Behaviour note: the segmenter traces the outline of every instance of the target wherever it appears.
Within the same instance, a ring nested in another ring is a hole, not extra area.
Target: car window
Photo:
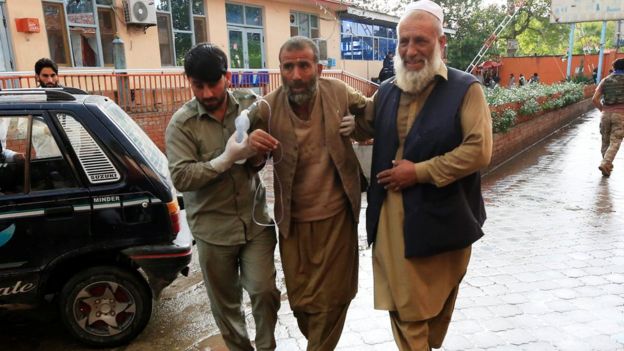
[[[110,183],[119,181],[121,178],[120,174],[111,161],[95,140],[84,127],[81,123],[76,120],[73,116],[67,113],[57,113],[56,117],[60,123],[87,177],[92,184]]]
[[[0,169],[0,192],[5,195],[59,189],[72,188],[77,186],[77,182],[72,170],[62,155],[56,142],[42,116],[0,116],[0,136],[2,148],[0,159],[2,161]],[[25,179],[29,180],[29,186],[25,183]]]
[[[25,155],[27,151],[27,130],[28,116],[0,116],[0,194],[4,195],[24,193],[25,180],[24,176],[25,164]]]
[[[76,179],[71,168],[62,155],[56,141],[42,116],[33,116],[31,127],[30,168],[29,167],[30,185],[31,192],[37,191],[73,188],[78,186]]]
[[[143,130],[140,126],[117,105],[112,102],[108,102],[102,105],[103,110],[110,119],[126,136],[131,142],[146,159],[150,166],[164,178],[169,179],[168,162],[166,157]]]
[[[41,117],[34,117],[32,125],[32,142],[33,148],[31,148],[31,160],[37,159],[48,158],[61,157],[61,153],[57,144],[48,126]]]

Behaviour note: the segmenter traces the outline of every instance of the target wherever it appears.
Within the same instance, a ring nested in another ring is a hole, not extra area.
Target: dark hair
[[[56,63],[50,59],[48,58],[40,58],[35,64],[35,75],[39,75],[42,70],[42,69],[47,67],[52,69],[57,75],[58,73],[58,67]]]
[[[613,68],[616,70],[624,70],[624,58],[619,58],[613,62]]]
[[[314,63],[319,63],[319,50],[315,42],[310,39],[306,37],[300,36],[296,36],[289,39],[282,45],[280,49],[278,58],[279,58],[281,63],[281,55],[283,51],[296,51],[303,50],[309,48],[312,50],[313,54]]]
[[[227,71],[227,56],[220,48],[215,45],[207,43],[201,43],[196,45],[186,53],[184,61],[184,70],[187,77],[197,79],[204,82],[210,83],[217,82]]]

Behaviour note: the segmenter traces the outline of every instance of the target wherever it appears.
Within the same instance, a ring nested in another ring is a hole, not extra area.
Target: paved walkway
[[[624,162],[624,150],[616,160],[612,178],[603,178],[597,168],[600,160],[599,112],[593,111],[548,140],[484,177],[483,187],[488,219],[484,228],[486,236],[475,245],[468,273],[462,284],[453,320],[442,350],[624,350]],[[371,250],[361,250],[359,293],[350,308],[338,350],[396,350],[386,312],[373,310]],[[277,331],[279,351],[305,350],[306,341],[299,331],[286,300],[282,302]],[[360,237],[365,234],[360,227]]]

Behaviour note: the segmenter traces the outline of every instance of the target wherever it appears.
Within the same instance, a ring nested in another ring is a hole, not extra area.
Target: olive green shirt
[[[267,224],[271,222],[266,205],[265,190],[257,173],[258,169],[246,163],[242,165],[235,164],[228,170],[221,174],[216,172],[209,161],[223,153],[228,139],[235,131],[234,121],[242,108],[234,96],[228,92],[227,99],[227,109],[222,123],[215,118],[194,98],[181,107],[172,117],[165,134],[167,156],[174,186],[179,191],[183,192],[188,222],[194,238],[216,245],[234,245],[243,244],[261,232],[263,227],[255,223],[252,217],[252,211],[257,222]],[[250,117],[253,128],[257,121]]]

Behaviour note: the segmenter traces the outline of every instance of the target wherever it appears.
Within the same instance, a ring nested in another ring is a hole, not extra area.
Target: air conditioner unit
[[[321,61],[326,60],[328,59],[327,48],[327,42],[325,39],[315,38],[317,39],[312,39],[315,43],[317,46],[319,50],[319,60]]]
[[[148,26],[157,25],[156,10],[154,0],[126,0],[124,3],[125,16],[126,24],[130,24]]]

